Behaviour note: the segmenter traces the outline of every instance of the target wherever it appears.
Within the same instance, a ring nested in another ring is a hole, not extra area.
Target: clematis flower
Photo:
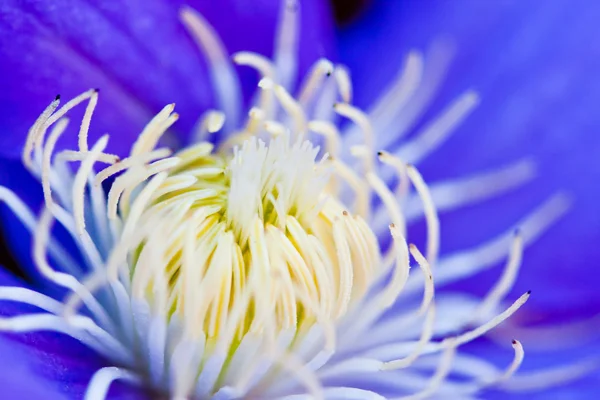
[[[102,82],[62,103],[64,96],[49,102],[22,139],[22,164],[33,177],[26,186],[5,185],[0,190],[2,200],[32,236],[31,259],[24,257],[22,234],[10,234],[17,255],[33,286],[5,275],[0,293],[4,314],[0,329],[36,347],[34,362],[52,362],[38,386],[27,387],[11,382],[17,396],[37,396],[40,391],[97,399],[122,395],[182,398],[468,398],[486,389],[515,390],[533,380],[534,386],[551,384],[558,374],[512,377],[524,359],[520,341],[505,337],[514,349],[514,359],[502,369],[487,360],[489,352],[464,353],[462,346],[489,332],[512,315],[528,300],[530,292],[506,300],[521,263],[522,251],[561,218],[569,208],[570,199],[560,191],[550,195],[511,224],[476,247],[439,258],[440,228],[438,213],[500,195],[533,179],[533,163],[527,159],[459,180],[429,186],[413,165],[430,156],[479,103],[479,96],[469,89],[458,95],[407,140],[400,140],[426,105],[448,48],[443,42],[425,55],[413,50],[406,56],[401,73],[365,112],[355,105],[349,69],[326,59],[306,56],[305,24],[319,8],[308,2],[284,4],[272,35],[274,54],[234,48],[232,59],[237,65],[257,70],[260,80],[256,90],[233,68],[228,52],[211,21],[190,6],[167,7],[158,2],[143,7],[170,10],[165,26],[173,40],[170,49],[195,41],[204,60],[208,84],[200,94],[184,85],[177,94],[190,114],[180,128],[174,104],[164,105],[137,134],[136,125],[173,87],[171,82],[192,76],[192,64],[170,64],[164,69],[133,69],[118,77],[136,92],[153,92],[141,107],[126,88],[109,87],[114,113],[100,112],[104,94],[104,69],[124,56],[131,65],[152,66],[153,56],[166,63],[166,48],[159,34],[138,53],[135,41],[111,42],[123,51],[98,46],[102,41],[82,44],[84,54],[92,53],[99,62],[91,65],[72,48],[51,48],[67,61],[77,60],[79,70]],[[76,9],[65,3],[52,10],[34,2],[25,10],[9,5],[2,12],[15,24],[38,30],[41,22],[85,29],[106,14],[122,25],[123,15],[105,6]],[[438,290],[505,260],[502,278],[480,300]],[[426,240],[413,245],[407,221],[424,218]],[[37,216],[30,208],[32,190],[42,187],[43,207]],[[595,366],[588,363],[559,371],[561,376],[582,375]],[[112,127],[123,136],[90,134],[100,118],[99,127]],[[31,348],[15,349],[14,358],[31,360]],[[101,26],[97,32],[121,31],[118,26]],[[202,113],[198,121],[192,110],[200,104]],[[139,33],[157,28],[143,23]],[[12,154],[17,145],[11,144],[5,154]]]

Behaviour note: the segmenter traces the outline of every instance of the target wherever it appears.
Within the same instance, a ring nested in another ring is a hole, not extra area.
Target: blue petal
[[[600,150],[600,120],[597,108],[600,97],[600,81],[596,79],[600,56],[598,21],[600,4],[562,0],[544,3],[512,1],[483,2],[462,0],[450,2],[423,1],[401,2],[376,1],[360,21],[339,33],[341,58],[352,69],[357,103],[364,106],[372,103],[402,65],[406,53],[412,48],[425,49],[435,39],[451,37],[456,43],[456,53],[444,84],[421,123],[432,118],[463,91],[472,88],[481,93],[482,103],[444,146],[420,166],[426,180],[433,181],[457,177],[486,169],[493,169],[531,154],[538,163],[540,171],[537,180],[512,194],[445,216],[442,221],[442,251],[449,251],[474,245],[506,229],[554,192],[564,190],[575,198],[572,212],[525,253],[524,266],[514,291],[519,294],[531,288],[534,292],[529,307],[569,308],[574,314],[600,311],[597,288],[600,281],[600,274],[590,268],[600,260],[600,249],[597,245],[600,219],[597,209],[598,182],[600,175],[597,155]],[[483,293],[499,275],[497,270],[469,282],[461,287]]]
[[[10,334],[0,333],[0,352],[2,359],[0,366],[0,382],[3,398],[12,399],[22,398],[31,399],[37,398],[54,399],[82,398],[94,372],[107,365],[107,361],[74,339],[62,334],[46,332]],[[116,382],[109,392],[110,398],[121,399],[142,399],[147,397],[142,390]],[[2,301],[0,303],[0,317],[13,316],[34,311],[33,307],[14,302]],[[27,286],[0,267],[0,286]]]
[[[176,102],[181,119],[175,129],[187,133],[202,111],[214,104],[205,62],[179,20],[178,13],[181,5],[186,3],[204,13],[223,38],[226,47],[231,51],[250,50],[271,54],[275,26],[281,3],[277,1],[246,2],[233,0],[215,2],[199,1],[134,0],[124,5],[119,3],[66,0],[47,2],[6,0],[0,6],[0,31],[2,59],[0,69],[0,154],[14,156],[20,152],[26,132],[39,114],[58,92],[67,100],[90,88],[101,88],[101,97],[90,133],[92,140],[107,132],[114,135],[108,149],[122,155],[152,115],[168,103]],[[307,35],[301,42],[301,64],[303,68],[317,57],[331,51],[332,32],[329,10],[324,2],[312,0],[303,3],[302,29]]]

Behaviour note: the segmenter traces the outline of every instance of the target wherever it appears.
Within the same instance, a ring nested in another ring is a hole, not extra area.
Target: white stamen
[[[378,156],[381,162],[394,168],[397,174],[399,181],[398,186],[395,191],[397,197],[402,198],[407,194],[410,186],[410,181],[408,177],[407,168],[407,164],[402,160],[394,156],[393,157],[390,153],[383,151],[378,152]],[[434,202],[439,209],[439,205],[437,201]],[[420,202],[420,198],[416,200]],[[432,192],[431,187],[429,192]],[[406,214],[406,211],[403,212]]]
[[[44,146],[44,149],[42,155],[42,164],[41,177],[45,204],[46,203],[50,208],[54,203],[51,192],[51,188],[50,177],[52,169],[51,168],[51,157],[56,143],[68,125],[69,121],[67,118],[61,118],[53,128],[47,141]]]
[[[242,103],[242,98],[239,80],[231,63],[229,62],[226,49],[211,25],[207,22],[203,16],[188,6],[183,6],[180,12],[180,18],[188,30],[202,52],[207,58],[211,80],[219,107],[227,116],[227,127],[230,123],[238,123],[240,116],[240,106]]]
[[[135,375],[128,371],[121,368],[113,367],[103,367],[94,374],[86,392],[84,400],[106,400],[110,386],[116,380],[124,380],[136,383],[140,380]]]
[[[40,135],[42,134],[41,130],[50,116],[51,116],[58,107],[60,103],[60,96],[57,96],[40,115],[28,132],[27,139],[22,154],[22,159],[23,163],[29,171],[33,169],[33,158],[32,160],[33,151]]]
[[[413,184],[423,203],[427,225],[427,260],[430,266],[434,267],[436,265],[439,251],[440,231],[440,224],[436,208],[428,188],[420,174],[413,166],[408,165],[406,171],[409,178]]]
[[[337,83],[342,101],[349,104],[352,100],[352,87],[349,70],[343,66],[336,66],[336,67],[333,73]]]
[[[84,152],[88,152],[88,133],[93,113],[97,105],[98,99],[98,91],[94,90],[91,95],[83,117],[80,127],[78,138],[78,143],[79,151]]]
[[[310,121],[308,124],[308,130],[321,135],[325,137],[325,148],[326,152],[335,157],[338,155],[340,146],[341,138],[340,134],[336,126],[329,122],[325,121]]]
[[[206,140],[209,134],[215,133],[222,129],[226,119],[225,114],[219,111],[213,110],[209,110],[202,115],[199,120],[196,127],[194,128],[194,132],[192,135],[192,143],[198,143],[202,142]]]
[[[353,121],[360,129],[363,134],[363,140],[368,152],[368,157],[367,162],[370,163],[374,152],[374,141],[375,135],[370,121],[367,115],[356,107],[343,103],[336,103],[334,106],[335,111],[339,114]],[[372,168],[368,169],[372,171]]]
[[[390,86],[382,96],[378,99],[373,107],[369,109],[369,116],[377,125],[378,131],[385,131],[390,123],[398,112],[403,109],[418,88],[421,81],[423,70],[423,59],[422,55],[412,50],[408,55],[404,67],[402,68],[398,77]]]
[[[89,156],[89,152],[84,152],[68,150],[61,150],[56,156],[55,160],[60,161],[66,161],[70,162],[77,161],[84,161],[82,160]],[[113,154],[102,153],[98,155],[97,162],[108,164],[114,164],[120,162],[120,157]]]
[[[429,188],[434,203],[438,211],[449,211],[485,200],[499,195],[520,186],[534,178],[536,174],[536,167],[532,160],[525,159],[499,169],[460,179],[438,183],[429,184]],[[415,196],[408,199],[404,209],[407,220],[412,220],[422,215],[422,208],[420,199]]]
[[[409,60],[411,63],[411,73],[407,77],[416,82],[416,77],[419,76],[419,84],[416,90],[407,97],[411,101],[406,101],[403,106],[395,109],[390,108],[390,115],[393,115],[385,126],[378,126],[377,132],[388,132],[388,134],[380,135],[378,146],[381,148],[386,148],[394,142],[392,141],[397,141],[410,131],[412,127],[427,108],[444,76],[453,52],[452,46],[448,43],[443,42],[439,42],[432,45],[425,55],[425,62],[421,64],[421,59],[413,59],[414,55],[409,55],[407,62],[407,71]],[[393,86],[390,92],[393,93]],[[424,67],[422,73],[420,70]]]
[[[501,385],[502,390],[510,392],[533,392],[539,390],[547,390],[551,388],[560,386],[578,379],[598,370],[600,363],[597,358],[576,363],[570,365],[551,368],[544,370],[519,374],[514,376],[509,380]]]
[[[493,288],[487,295],[476,310],[473,312],[472,321],[478,321],[488,315],[496,309],[500,302],[513,286],[522,260],[523,245],[523,241],[519,232],[516,232],[510,251],[509,257],[503,275]]]
[[[444,112],[413,139],[407,143],[402,145],[396,154],[408,163],[418,163],[427,156],[444,143],[444,142],[455,129],[472,111],[479,103],[479,98],[477,94],[473,92],[467,92],[460,97],[445,110]]]
[[[508,308],[503,312],[492,319],[488,322],[471,331],[467,332],[456,337],[456,346],[459,346],[465,343],[469,342],[478,337],[481,336],[501,323],[513,314],[529,299],[531,292],[527,292],[521,296]],[[443,342],[440,347],[446,347]]]
[[[73,216],[75,223],[76,232],[81,236],[83,236],[85,228],[84,203],[85,189],[86,183],[93,170],[93,166],[96,161],[98,156],[105,148],[108,142],[108,135],[105,135],[94,145],[89,154],[83,161],[75,177],[73,184],[72,198],[73,208]]]
[[[422,270],[425,278],[424,280],[425,284],[424,289],[424,293],[421,306],[417,314],[421,314],[426,311],[433,299],[434,293],[434,287],[433,278],[429,262],[425,259],[416,246],[411,244],[409,246],[409,250],[411,254],[415,259]]]
[[[430,341],[433,335],[435,319],[435,306],[432,304],[429,308],[424,320],[421,336],[417,344],[409,355],[401,359],[390,361],[383,364],[381,368],[383,370],[390,370],[406,368],[416,361],[423,351],[425,347]]]
[[[296,0],[283,0],[281,13],[278,24],[275,39],[274,62],[277,73],[277,81],[286,89],[290,88],[296,78],[298,63],[297,65],[298,32],[300,20],[300,3]]]
[[[117,163],[106,168],[99,172],[94,180],[94,184],[98,186],[105,180],[114,175],[120,172],[131,168],[134,166],[141,166],[145,164],[156,160],[165,158],[171,155],[171,150],[166,148],[159,149],[126,158]]]
[[[308,73],[305,81],[302,85],[298,96],[297,95],[298,101],[303,107],[306,107],[320,88],[325,78],[333,73],[334,67],[330,61],[325,59],[319,59],[313,66]]]
[[[437,390],[442,384],[444,380],[449,373],[456,350],[459,344],[457,339],[447,339],[444,353],[442,355],[437,370],[429,382],[426,388],[414,395],[402,397],[399,399],[406,400],[415,400],[426,399],[436,392]]]

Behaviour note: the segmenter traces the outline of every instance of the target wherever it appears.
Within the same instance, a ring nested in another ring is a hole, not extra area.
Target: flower
[[[414,74],[421,74],[422,59],[418,53],[409,54],[403,76],[370,116],[350,104],[353,90],[346,70],[323,59],[315,63],[295,98],[289,90],[293,72],[294,23],[298,10],[295,5],[284,8],[280,62],[275,64],[255,53],[236,53],[235,62],[256,68],[263,76],[256,101],[246,117],[236,119],[235,80],[216,36],[201,15],[185,7],[180,16],[209,59],[221,111],[208,111],[199,121],[192,137],[198,142],[171,154],[169,149],[155,147],[178,118],[169,104],[147,124],[125,159],[106,152],[108,135],[88,144],[88,132],[100,93],[92,88],[59,108],[59,97],[50,104],[31,128],[23,155],[24,164],[42,183],[46,205],[38,221],[12,192],[2,189],[5,202],[34,233],[34,263],[44,277],[68,292],[63,302],[26,288],[4,287],[0,293],[6,299],[34,305],[51,313],[26,314],[3,320],[2,329],[17,331],[54,330],[70,335],[105,357],[111,365],[97,370],[86,391],[89,398],[103,398],[114,379],[123,380],[177,397],[206,396],[275,398],[308,392],[316,397],[425,397],[436,394],[466,395],[502,382],[517,370],[524,354],[520,343],[514,340],[515,358],[503,373],[492,368],[460,370],[460,365],[477,361],[464,354],[455,355],[458,346],[483,334],[514,313],[530,296],[525,293],[503,311],[499,305],[515,279],[524,240],[531,241],[564,213],[568,203],[562,194],[551,198],[522,221],[522,231],[512,240],[512,250],[503,277],[479,306],[450,297],[434,296],[434,282],[446,283],[503,258],[508,236],[494,239],[480,250],[437,264],[439,229],[435,203],[440,204],[415,169],[391,153],[375,151],[375,132],[394,117],[415,87]],[[477,95],[468,91],[400,152],[413,160],[426,156],[477,103]],[[481,178],[449,186],[454,190],[478,184],[486,197],[523,183],[530,175],[530,163],[518,163],[488,177],[493,184],[483,185]],[[425,215],[428,227],[425,257],[405,240],[405,216],[395,197],[406,196],[410,181],[419,197],[409,198],[405,211]],[[86,103],[76,148],[54,154],[55,143],[68,127],[64,116],[80,103]],[[79,253],[65,251],[66,242],[50,226],[55,219],[70,233]],[[354,123],[342,135],[330,120],[334,112]],[[224,127],[231,132],[215,147],[202,139]],[[477,196],[444,196],[450,206],[476,200]],[[449,374],[455,360],[457,372],[472,378],[470,383],[454,382]],[[396,194],[381,179],[394,174],[400,180]],[[423,272],[409,278],[409,252]],[[63,165],[66,160],[82,162],[74,175]],[[391,245],[382,234],[385,219],[390,219]],[[118,173],[106,196],[101,182]],[[93,165],[99,161],[110,165],[96,174]],[[422,299],[415,294],[425,285]]]

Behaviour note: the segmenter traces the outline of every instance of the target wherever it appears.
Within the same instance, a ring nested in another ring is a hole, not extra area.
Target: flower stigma
[[[515,281],[523,249],[566,212],[569,200],[558,193],[517,224],[522,230],[511,229],[476,248],[445,257],[439,256],[440,228],[438,213],[493,197],[525,183],[536,174],[529,159],[504,168],[465,179],[428,185],[414,165],[441,145],[478,103],[478,96],[470,91],[459,97],[442,114],[395,151],[390,151],[391,139],[408,132],[435,92],[447,54],[435,48],[427,57],[434,67],[424,69],[424,55],[411,52],[399,77],[371,109],[364,111],[352,105],[352,85],[348,69],[324,59],[318,60],[296,88],[298,4],[290,0],[283,5],[273,60],[247,51],[233,55],[234,63],[256,69],[261,78],[251,107],[243,117],[238,77],[217,34],[203,17],[190,8],[183,8],[180,17],[206,58],[219,110],[209,110],[199,119],[190,144],[174,151],[160,144],[178,118],[172,103],[164,107],[145,127],[125,158],[107,153],[108,134],[90,145],[88,135],[99,96],[97,89],[87,91],[61,106],[58,95],[30,128],[23,154],[23,164],[41,182],[45,204],[38,217],[10,190],[0,186],[0,197],[33,234],[33,259],[42,277],[68,291],[61,301],[27,288],[0,287],[0,299],[35,305],[41,312],[0,319],[0,330],[16,332],[51,330],[74,337],[112,362],[95,373],[87,387],[86,400],[105,399],[114,380],[123,380],[175,399],[422,399],[438,393],[466,397],[487,387],[502,387],[517,370],[525,354],[519,341],[513,339],[514,359],[503,371],[488,363],[485,368],[460,372],[466,379],[451,381],[452,369],[474,359],[458,350],[461,345],[482,336],[515,313],[529,299],[529,291],[510,303],[503,301]],[[463,300],[435,295],[436,289],[501,262],[510,247],[503,275],[485,298]],[[69,125],[69,110],[85,103],[76,149],[54,150]],[[407,240],[407,224],[423,216],[429,233],[423,251]],[[80,254],[70,254],[53,229],[54,222],[66,229]],[[219,131],[225,134],[221,141],[208,139]],[[399,128],[398,136],[384,134],[393,127]],[[419,268],[411,273],[411,262]]]

